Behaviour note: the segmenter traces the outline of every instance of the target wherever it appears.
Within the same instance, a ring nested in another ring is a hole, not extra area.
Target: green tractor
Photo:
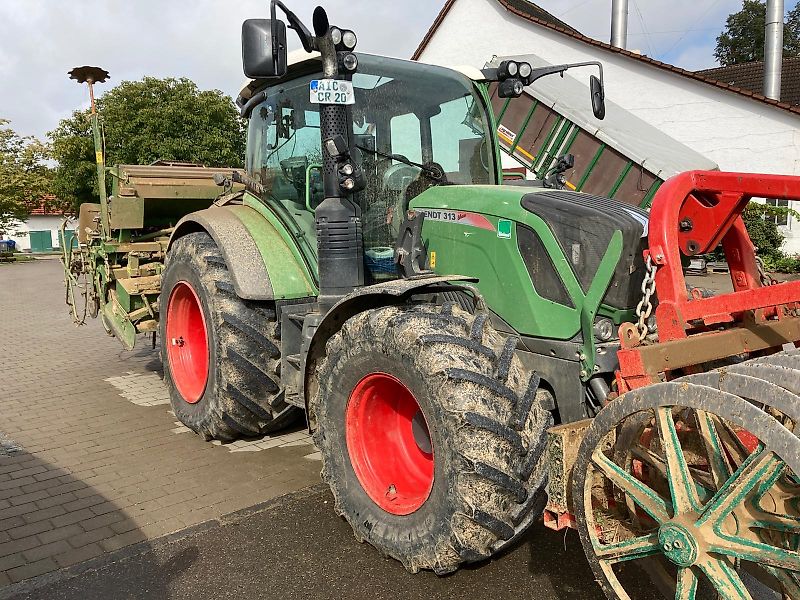
[[[591,417],[603,403],[614,375],[615,327],[631,319],[645,271],[641,251],[646,214],[606,199],[585,199],[549,188],[504,187],[488,85],[498,82],[503,96],[519,96],[524,85],[553,70],[535,71],[526,63],[508,62],[493,70],[465,72],[355,52],[355,33],[327,25],[323,10],[315,15],[315,37],[289,12],[290,26],[299,32],[305,50],[284,57],[285,29],[280,20],[248,20],[243,27],[245,74],[252,79],[238,99],[249,125],[246,174],[235,176],[247,189],[223,207],[185,216],[173,232],[161,288],[165,304],[161,341],[176,416],[197,432],[222,439],[264,431],[285,407],[304,410],[323,458],[323,476],[334,492],[336,510],[350,521],[358,538],[369,541],[413,571],[430,568],[443,575],[464,562],[487,557],[515,540],[543,512],[547,466],[543,458],[547,429],[557,421]],[[563,229],[550,231],[552,209],[573,212]],[[598,112],[603,111],[600,79],[593,79]]]
[[[557,178],[504,185],[490,92],[514,98],[539,77],[585,64],[534,69],[526,63],[503,61],[496,68],[458,70],[357,53],[355,33],[330,25],[324,10],[316,9],[312,33],[278,0],[272,0],[272,19],[247,20],[242,29],[244,72],[251,79],[237,101],[249,122],[246,171],[215,174],[222,191],[210,207],[185,214],[166,231],[164,268],[154,268],[147,306],[156,308],[164,372],[176,417],[207,439],[229,440],[276,431],[305,414],[339,513],[352,525],[355,535],[415,572],[427,568],[441,575],[507,548],[546,510],[551,527],[577,526],[596,576],[611,599],[629,597],[615,569],[627,561],[657,560],[651,569],[670,597],[693,598],[710,586],[731,598],[749,598],[736,569],[745,561],[765,564],[763,584],[790,597],[799,589],[797,481],[800,442],[790,431],[797,408],[787,401],[761,410],[741,398],[770,403],[768,391],[800,392],[766,376],[777,368],[800,375],[800,357],[784,346],[800,339],[796,317],[771,320],[760,300],[758,318],[743,318],[753,307],[739,303],[729,319],[708,320],[722,308],[684,320],[686,300],[695,309],[715,298],[686,297],[679,252],[694,256],[722,244],[738,254],[730,261],[738,298],[754,303],[757,282],[750,241],[739,229],[741,206],[728,201],[758,195],[735,178],[707,183],[712,174],[692,173],[687,191],[667,181],[654,204],[658,225],[641,209],[614,200],[560,189]],[[721,532],[700,514],[702,506],[715,503],[720,524],[728,517],[769,528],[767,516],[743,508],[755,483],[733,488],[768,448],[777,449],[759,472],[759,498],[769,497],[776,531],[765,537],[745,529]],[[300,54],[286,55],[286,24],[275,16],[279,7],[304,46]],[[594,115],[604,116],[602,71],[589,85]],[[797,181],[770,189],[771,197],[797,197]],[[111,274],[127,265],[129,248],[116,247]],[[713,367],[733,363],[744,375],[725,380]],[[772,304],[800,298],[793,287]],[[652,243],[662,232],[674,248]],[[733,390],[730,381],[763,386]],[[96,291],[106,314],[105,288]]]

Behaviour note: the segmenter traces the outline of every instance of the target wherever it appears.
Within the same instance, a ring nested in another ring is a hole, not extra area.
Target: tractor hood
[[[471,240],[470,230],[492,228],[498,238],[516,241],[519,253],[535,286],[546,298],[569,305],[567,286],[556,274],[559,265],[567,264],[584,293],[588,291],[614,233],[620,230],[623,240],[623,249],[603,303],[617,310],[631,310],[638,303],[645,268],[642,254],[647,245],[648,214],[637,207],[615,200],[578,192],[515,186],[438,186],[427,190],[412,201],[411,208],[424,211],[427,219],[465,227],[464,239]]]
[[[610,243],[615,231],[621,231],[623,238],[623,251],[604,302],[613,308],[626,309],[635,306],[641,293],[640,288],[645,272],[642,252],[645,248],[648,229],[648,216],[646,212],[634,206],[615,200],[578,192],[546,189],[527,194],[521,198],[521,207],[545,221],[553,233],[584,291],[588,291],[604,254]]]

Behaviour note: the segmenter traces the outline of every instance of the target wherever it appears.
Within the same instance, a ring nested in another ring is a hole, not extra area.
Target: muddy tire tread
[[[318,368],[322,396],[327,381],[335,376],[337,364],[364,335],[381,341],[389,336],[415,346],[416,365],[424,365],[427,357],[446,356],[450,364],[442,368],[431,368],[430,377],[439,377],[446,398],[440,400],[453,427],[461,436],[454,448],[462,468],[455,491],[458,507],[446,521],[447,541],[424,553],[404,554],[401,542],[388,549],[378,546],[367,531],[360,529],[357,516],[348,514],[331,471],[323,466],[323,478],[332,488],[337,511],[353,525],[355,537],[373,543],[384,553],[401,561],[408,570],[433,569],[438,575],[453,572],[461,564],[485,559],[512,543],[525,531],[545,503],[545,470],[543,464],[547,428],[552,424],[552,417],[535,399],[539,377],[525,371],[514,354],[517,338],[506,338],[490,327],[487,314],[470,315],[450,302],[440,306],[424,305],[380,308],[354,316],[327,342],[327,356]],[[314,431],[314,438],[325,459],[326,437],[324,423]],[[492,440],[486,459],[476,459],[477,448],[488,438]],[[312,399],[312,410],[320,416],[320,399]],[[478,489],[490,489],[488,502]]]
[[[216,344],[217,365],[211,365],[215,370],[215,390],[208,390],[202,399],[205,408],[192,415],[179,415],[182,399],[172,383],[165,367],[165,375],[176,414],[188,427],[207,439],[216,439],[227,442],[241,438],[261,435],[277,415],[269,403],[279,391],[279,378],[274,368],[275,359],[280,356],[280,342],[274,334],[276,329],[276,312],[273,303],[246,301],[237,296],[231,275],[220,250],[208,234],[199,232],[186,235],[175,242],[167,263],[167,272],[173,262],[188,263],[199,278],[203,289],[197,292],[204,295],[214,326],[210,332],[210,343]]]

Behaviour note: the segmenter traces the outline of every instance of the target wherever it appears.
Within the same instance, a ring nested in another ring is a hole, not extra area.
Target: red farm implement
[[[609,598],[629,598],[624,565],[640,564],[666,596],[749,598],[761,587],[784,598],[800,598],[800,508],[797,500],[800,490],[800,441],[795,434],[800,412],[800,319],[795,311],[800,298],[800,282],[775,283],[763,276],[740,213],[753,198],[800,199],[800,178],[793,177],[697,171],[682,174],[664,183],[652,206],[645,259],[648,269],[639,323],[621,326],[617,394],[593,420],[553,429],[550,441],[567,448],[567,436],[584,436],[573,466],[572,490],[557,490],[561,477],[556,470],[545,522],[550,528],[577,527],[596,577]],[[687,288],[680,257],[712,252],[721,243],[730,269],[732,292],[709,297]],[[551,452],[551,475],[558,464],[569,464],[570,457]],[[564,491],[571,492],[567,511],[563,510]],[[655,323],[646,321],[656,301]]]

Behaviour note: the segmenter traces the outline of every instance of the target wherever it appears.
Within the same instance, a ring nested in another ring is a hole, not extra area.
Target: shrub
[[[800,219],[800,214],[792,209],[751,202],[741,214],[752,242],[756,248],[758,256],[763,260],[765,269],[772,272],[793,273],[800,272],[800,255],[787,255],[781,249],[785,238],[778,228],[774,217],[778,216],[791,215]],[[711,256],[716,260],[724,260],[724,253],[720,245]]]
[[[751,239],[759,254],[762,258],[773,257],[783,257],[781,247],[785,239],[775,222],[774,218],[766,218],[784,214],[790,210],[783,208],[752,202],[744,210],[742,216]]]
[[[795,273],[800,272],[800,256],[796,255],[782,255],[777,257],[773,256],[763,256],[764,266],[767,271],[782,273]]]

